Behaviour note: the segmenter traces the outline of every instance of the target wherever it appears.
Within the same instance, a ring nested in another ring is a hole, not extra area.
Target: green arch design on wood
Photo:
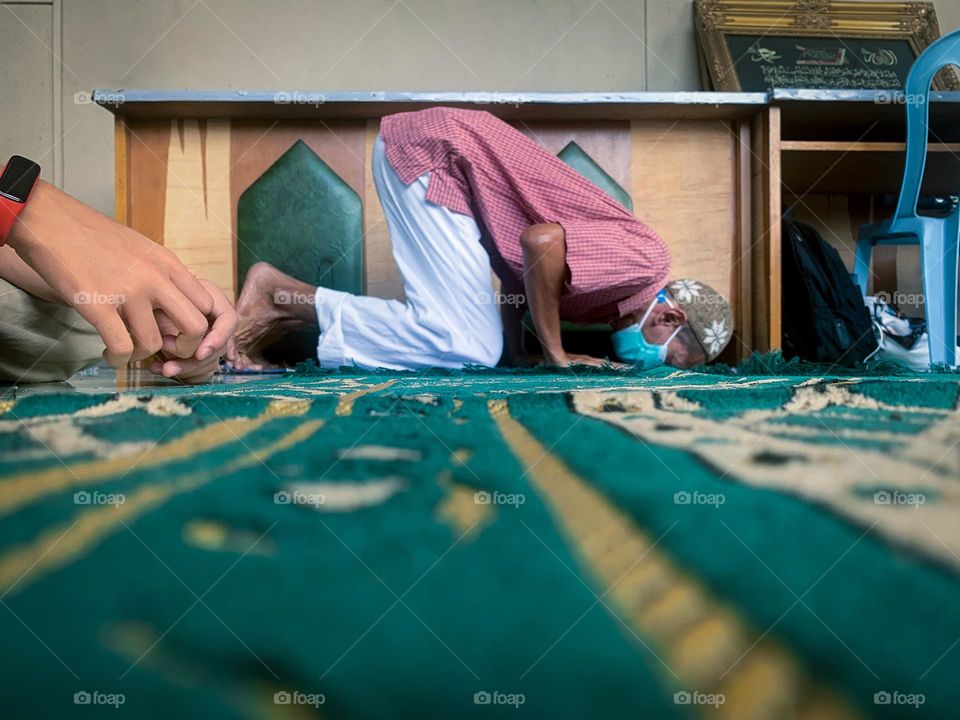
[[[288,274],[308,283],[354,293],[362,293],[364,288],[363,265],[363,210],[361,198],[352,188],[302,141],[298,140],[260,177],[245,190],[238,200],[237,232],[238,238],[237,261],[238,280],[241,286],[249,268],[258,261],[266,261]]]
[[[588,180],[605,192],[632,212],[633,208],[632,199],[628,192],[619,184],[588,154],[575,142],[571,141],[558,153],[558,157]]]

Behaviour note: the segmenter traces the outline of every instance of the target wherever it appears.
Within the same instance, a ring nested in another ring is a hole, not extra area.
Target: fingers
[[[103,355],[104,360],[114,367],[120,368],[128,362],[134,349],[134,345],[127,328],[115,307],[111,306],[78,305],[75,310],[94,327],[104,342],[105,348]]]
[[[168,355],[175,356],[179,356],[178,347],[178,334],[171,335],[163,335],[163,343],[162,350]]]
[[[160,350],[163,342],[152,307],[148,302],[141,300],[132,300],[121,306],[121,312],[134,343],[133,350],[130,357],[131,362],[142,360]]]
[[[213,307],[207,317],[213,322],[209,330],[197,349],[196,358],[201,361],[214,356],[219,358],[223,353],[237,328],[239,320],[237,313],[219,288],[211,284],[207,286],[213,299]]]
[[[578,355],[572,354],[567,356],[567,363],[562,367],[567,367],[575,365],[585,365],[593,367],[599,367],[621,369],[626,369],[628,366],[608,360],[585,355]]]
[[[209,382],[218,366],[218,358],[212,356],[209,360],[203,361],[192,359],[183,360],[179,359],[162,361],[158,360],[150,364],[149,368],[154,374],[192,384]]]
[[[164,311],[159,309],[154,309],[154,315],[162,336],[175,336],[179,334],[180,330]]]
[[[172,288],[158,290],[156,301],[157,308],[166,314],[179,332],[175,337],[173,348],[170,352],[178,357],[187,358],[193,355],[206,334],[208,327],[208,322],[204,314],[182,293]]]
[[[238,318],[234,308],[217,286],[205,280],[201,282],[208,292],[213,303],[205,321],[209,326],[192,356],[184,356],[183,335],[173,318],[167,316],[166,311],[157,309],[156,314],[164,330],[163,349],[167,357],[151,364],[150,370],[156,374],[175,379],[187,383],[197,383],[208,382],[219,365],[219,360],[232,339],[238,323]]]
[[[177,288],[201,314],[208,315],[214,310],[214,299],[209,291],[209,285],[207,286],[197,277],[195,273],[176,260],[174,267],[170,271],[170,277]]]

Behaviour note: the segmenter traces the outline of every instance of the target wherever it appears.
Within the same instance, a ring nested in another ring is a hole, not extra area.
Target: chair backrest
[[[944,67],[952,64],[960,66],[960,29],[941,38],[929,46],[914,63],[908,76],[906,92],[907,132],[906,165],[900,198],[895,217],[901,219],[917,217],[917,209],[926,163],[929,132],[929,95],[932,83],[937,73]]]

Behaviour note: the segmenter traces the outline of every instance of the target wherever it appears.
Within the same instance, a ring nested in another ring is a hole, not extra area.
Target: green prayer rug
[[[119,393],[33,393],[0,401],[0,718],[134,717],[139,718],[757,718],[956,717],[960,694],[960,376],[746,376],[664,370],[645,373],[316,373],[237,384],[162,388]]]

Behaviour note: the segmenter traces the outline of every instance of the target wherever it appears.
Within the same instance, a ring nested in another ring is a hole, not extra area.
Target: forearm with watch
[[[50,302],[62,303],[62,301],[44,280],[31,268],[26,264],[13,247],[7,244],[10,239],[19,218],[39,182],[40,167],[35,163],[19,156],[14,156],[0,170],[0,278],[5,280],[34,296]],[[12,240],[16,245],[16,236]]]
[[[7,244],[24,263],[17,262],[5,248],[0,259],[0,270],[10,282],[31,293],[69,305],[94,326],[106,345],[105,358],[116,367],[161,351],[183,362],[170,363],[171,370],[193,372],[202,362],[204,374],[223,349],[236,324],[236,315],[220,291],[208,282],[198,279],[172,252],[134,230],[116,222],[39,179],[39,166],[23,157],[13,156],[0,173],[0,246]]]

